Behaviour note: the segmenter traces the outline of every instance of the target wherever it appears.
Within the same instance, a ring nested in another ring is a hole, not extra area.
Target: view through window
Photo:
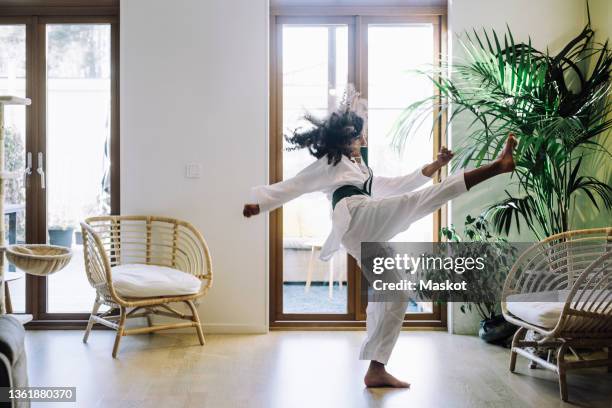
[[[26,150],[26,114],[23,106],[6,105],[5,110],[5,171],[16,172],[16,176],[5,181],[5,197],[4,212],[6,231],[6,243],[12,244],[25,242],[25,177],[21,176],[25,166]],[[0,25],[0,95],[26,96],[26,25]],[[11,300],[12,308],[15,313],[25,313],[25,276],[12,265],[9,265],[5,278]]]
[[[365,18],[359,22],[348,17],[346,23],[337,23],[328,18],[278,18],[276,35],[280,36],[277,66],[281,100],[278,138],[309,124],[301,118],[306,112],[321,118],[335,109],[348,83],[352,82],[368,101],[368,134],[369,163],[375,174],[383,176],[400,176],[419,169],[433,158],[437,135],[432,134],[433,119],[425,122],[412,136],[407,148],[399,152],[391,146],[390,132],[402,111],[413,102],[433,95],[434,90],[430,81],[414,72],[420,68],[429,68],[438,61],[435,56],[440,26],[434,20],[430,23],[408,19]],[[339,251],[330,262],[319,261],[320,248],[331,228],[331,205],[322,193],[312,193],[301,197],[283,206],[282,217],[282,296],[281,314],[315,320],[356,318],[360,296],[349,296],[354,289],[349,285],[351,269],[346,252]],[[282,143],[282,180],[291,177],[315,160],[308,152],[287,150],[287,142]],[[429,216],[413,224],[409,230],[397,236],[394,240],[407,241],[432,241],[436,239],[434,216]],[[432,314],[435,308],[431,303],[412,303],[406,312],[424,315]]]
[[[110,24],[59,24],[46,26],[47,62],[47,187],[47,220],[49,243],[73,248],[73,256],[69,265],[60,273],[48,277],[47,296],[47,311],[51,313],[64,312],[88,312],[95,298],[95,291],[90,285],[84,272],[82,239],[79,222],[89,216],[110,214],[110,140],[111,82]]]
[[[325,196],[320,193],[312,193],[286,204],[283,209],[283,261],[284,266],[283,289],[283,309],[285,313],[346,313],[347,305],[346,264],[346,253],[342,251],[336,254],[330,262],[321,262],[318,257],[321,247],[331,227],[331,208]],[[283,29],[283,131],[288,134],[295,129],[309,125],[301,118],[307,112],[320,118],[328,114],[337,106],[337,101],[346,87],[348,79],[348,27],[344,25],[285,25]],[[283,163],[283,178],[290,178],[314,160],[306,150],[285,152]]]
[[[413,74],[415,70],[433,65],[433,26],[429,24],[416,25],[380,24],[370,24],[368,28],[368,41],[367,45],[368,59],[368,145],[370,166],[376,175],[391,177],[404,175],[421,168],[432,156],[431,125],[418,128],[411,138],[407,148],[400,152],[391,147],[390,134],[401,112],[412,103],[432,96],[433,89],[430,81],[423,76]],[[428,216],[416,222],[406,231],[397,235],[392,241],[412,242],[432,242],[434,238],[433,229],[433,216]],[[432,312],[431,303],[419,303],[411,302],[408,307],[408,313]]]

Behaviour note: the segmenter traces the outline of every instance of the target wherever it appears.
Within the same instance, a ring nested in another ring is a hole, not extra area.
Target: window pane
[[[47,209],[47,223],[50,244],[69,246],[73,248],[73,258],[66,268],[48,278],[48,312],[89,312],[95,298],[95,291],[90,287],[85,274],[79,222],[88,216],[108,214],[110,210],[110,108],[111,104],[110,59],[110,24],[60,24],[47,26]]]
[[[433,87],[427,78],[409,71],[416,69],[430,67],[433,62],[433,26],[429,24],[393,24],[379,25],[368,25],[368,131],[369,163],[375,174],[383,176],[399,176],[418,169],[431,160],[433,153],[433,141],[430,134],[433,121],[427,121],[413,135],[407,148],[402,152],[395,151],[391,146],[389,134],[403,109],[416,101],[433,95]],[[432,242],[433,238],[433,216],[428,216],[412,224],[408,230],[397,235],[392,241]],[[407,312],[432,312],[432,304],[411,303]]]
[[[331,228],[331,205],[322,193],[307,194],[285,205],[283,211],[283,313],[334,313],[343,314],[347,312],[346,253],[339,251],[329,263],[318,260],[321,246]],[[348,80],[348,27],[344,25],[284,25],[282,31],[283,38],[282,61],[283,89],[283,128],[286,133],[300,126],[308,126],[300,118],[306,110],[314,115],[323,116],[336,107],[338,98],[342,95]],[[290,178],[315,160],[305,151],[283,152],[283,178]]]
[[[26,79],[26,25],[0,25],[0,95],[11,95],[25,97]],[[10,106],[5,106],[5,170],[13,172],[22,172],[25,167],[26,108],[22,106]],[[11,244],[25,242],[25,188],[24,177],[19,177],[5,181],[5,197],[4,212],[6,232],[6,243]],[[14,265],[10,264],[6,276],[14,313],[25,312],[25,277],[20,271],[16,271]]]

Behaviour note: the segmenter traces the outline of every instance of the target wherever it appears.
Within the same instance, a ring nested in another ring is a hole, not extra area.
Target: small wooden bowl
[[[46,276],[54,273],[64,268],[70,262],[72,255],[72,251],[68,248],[59,246],[47,245],[24,244],[22,245],[11,245],[6,248],[6,253],[7,259],[19,269],[29,274],[40,276]]]

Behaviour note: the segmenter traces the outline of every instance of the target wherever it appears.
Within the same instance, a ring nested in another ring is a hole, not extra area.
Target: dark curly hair
[[[328,164],[337,165],[341,160],[343,155],[350,157],[352,150],[351,146],[354,140],[360,137],[364,124],[364,119],[354,112],[349,110],[339,112],[335,112],[326,118],[319,119],[309,114],[305,115],[304,119],[314,126],[306,130],[299,128],[293,131],[291,135],[285,135],[285,140],[293,146],[287,148],[288,151],[307,148],[310,154],[318,159],[327,156]]]

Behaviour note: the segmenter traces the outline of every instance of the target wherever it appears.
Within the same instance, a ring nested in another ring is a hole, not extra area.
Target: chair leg
[[[314,269],[315,261],[315,250],[316,250],[315,246],[312,246],[311,250],[311,254],[309,260],[305,285],[304,290],[306,293],[309,291],[311,284],[312,277]]]
[[[612,344],[608,346],[608,360],[612,361]],[[607,371],[610,373],[612,373],[612,363],[609,363]]]
[[[329,286],[328,291],[328,296],[330,300],[333,300],[333,296],[334,278],[334,268],[333,259],[330,259],[328,263]]]
[[[125,326],[126,314],[126,309],[124,306],[120,306],[120,319],[119,319],[117,332],[114,344],[112,355],[113,358],[116,358],[121,338],[123,335]]]
[[[196,324],[196,329],[201,346],[205,344],[205,341],[197,309],[193,303],[193,301],[185,301],[185,302],[189,307],[191,311],[192,315],[192,319],[197,325]]]
[[[98,298],[96,297],[90,317],[83,337],[83,343],[87,343],[88,338],[93,326],[94,322],[93,317],[97,314],[99,309],[101,305]]]
[[[557,359],[557,363],[559,378],[560,396],[563,401],[566,402],[568,401],[568,392],[566,375],[565,358],[565,354],[567,350],[567,344],[562,344],[558,350]]]
[[[517,331],[513,337],[512,343],[511,347],[512,347],[511,353],[510,364],[510,372],[514,372],[515,370],[517,355],[516,351],[513,350],[514,347],[518,347],[519,341],[523,339],[526,333],[526,329],[522,327],[517,330]]]

